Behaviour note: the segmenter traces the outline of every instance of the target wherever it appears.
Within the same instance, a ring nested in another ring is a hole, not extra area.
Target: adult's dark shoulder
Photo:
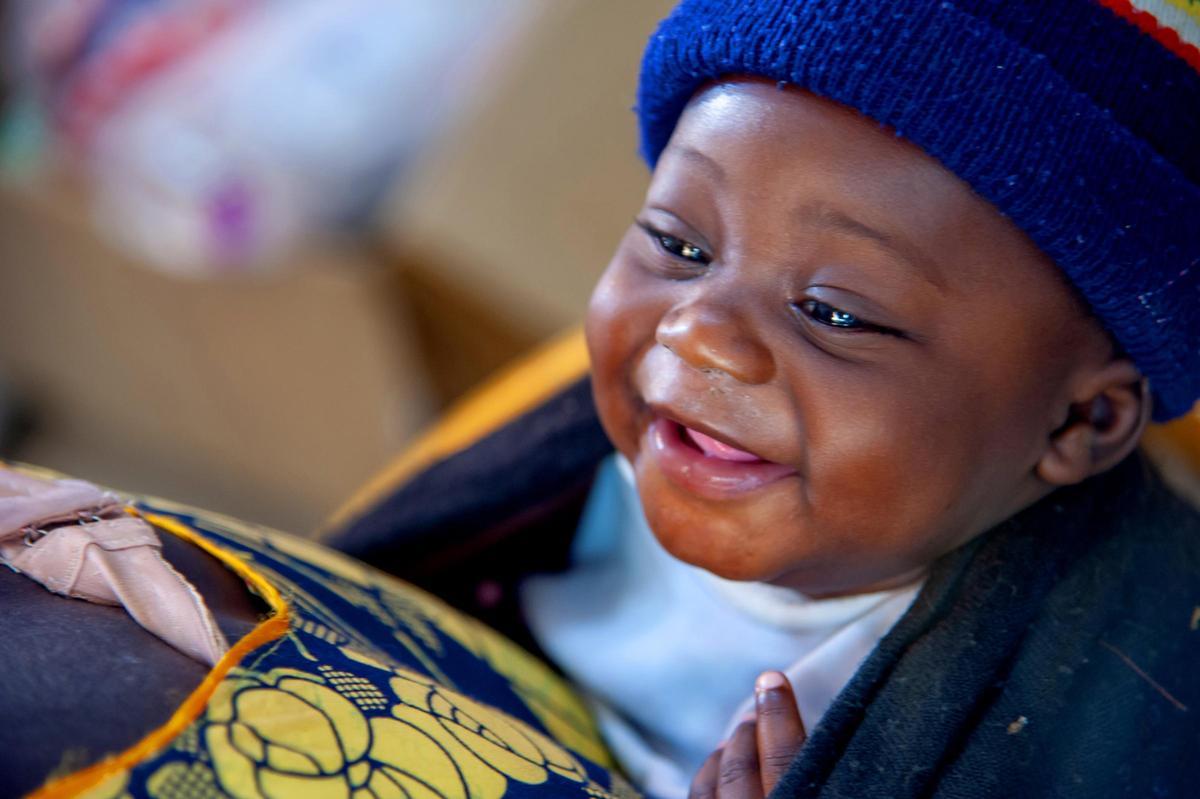
[[[1054,494],[939,562],[911,609],[884,639],[834,703],[777,789],[780,796],[809,797],[1093,797],[1192,796],[1200,780],[1200,680],[1194,675],[1200,654],[1197,607],[1200,603],[1200,516],[1173,494],[1140,456],[1133,456],[1108,473]]]

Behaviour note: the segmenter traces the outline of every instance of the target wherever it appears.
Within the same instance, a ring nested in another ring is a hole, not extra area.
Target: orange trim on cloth
[[[126,511],[142,518],[151,524],[199,547],[220,561],[246,582],[268,605],[274,613],[237,642],[216,664],[200,684],[180,705],[168,720],[129,748],[84,769],[54,780],[28,795],[27,799],[56,799],[74,796],[121,771],[134,766],[168,744],[200,716],[218,685],[248,653],[284,635],[289,630],[289,608],[279,590],[240,559],[224,551],[177,520],[156,514],[139,512],[129,507]]]
[[[586,374],[590,365],[582,328],[577,327],[551,340],[473,390],[457,403],[409,447],[377,473],[331,516],[324,526],[325,531],[338,528],[365,511],[421,470],[469,446],[523,413],[535,407]]]
[[[1195,70],[1200,71],[1200,48],[1185,40],[1178,31],[1146,9],[1140,8],[1130,0],[1097,0],[1100,4],[1108,8],[1114,13],[1132,23],[1168,50],[1179,57]],[[1182,9],[1183,14],[1194,15],[1193,11],[1171,3],[1171,5]]]
[[[1191,413],[1167,423],[1148,426],[1143,440],[1155,450],[1166,449],[1180,459],[1193,475],[1200,478],[1200,403]]]

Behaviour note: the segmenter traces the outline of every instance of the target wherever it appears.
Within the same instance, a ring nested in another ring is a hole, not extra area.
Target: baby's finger
[[[715,799],[716,795],[720,760],[722,749],[718,748],[708,756],[695,776],[689,788],[688,799]]]
[[[722,750],[718,774],[717,795],[719,799],[761,799],[763,795],[759,766],[754,723],[747,721],[739,725]]]
[[[806,739],[806,734],[790,684],[782,672],[768,671],[759,676],[755,686],[757,747],[763,794],[769,794],[793,760]]]

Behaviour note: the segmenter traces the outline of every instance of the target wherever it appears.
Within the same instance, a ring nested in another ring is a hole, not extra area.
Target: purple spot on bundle
[[[208,216],[212,242],[217,259],[222,262],[239,261],[247,257],[251,251],[254,229],[254,213],[252,193],[243,181],[234,179],[226,183],[215,191],[209,202]]]

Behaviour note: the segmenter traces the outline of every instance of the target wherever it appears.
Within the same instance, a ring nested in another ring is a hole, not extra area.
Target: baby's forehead
[[[696,93],[686,107],[659,161],[683,159],[721,179],[726,172],[756,183],[764,190],[801,195],[816,186],[869,200],[876,194],[881,205],[888,206],[895,191],[907,193],[910,201],[938,195],[953,203],[963,204],[977,197],[970,185],[911,142],[853,109],[794,87],[782,87],[752,78],[714,84]],[[803,168],[804,182],[797,182],[796,168]]]
[[[798,89],[757,80],[735,80],[709,86],[697,92],[685,110],[656,166],[646,203],[681,208],[710,220],[710,226],[736,227],[735,222],[758,231],[768,226],[773,236],[802,235],[812,229],[837,232],[901,252],[908,260],[936,262],[987,242],[1003,251],[1021,250],[1023,256],[1046,260],[1025,235],[967,184],[919,148],[856,111]],[[964,274],[969,271],[965,264],[955,271]]]

